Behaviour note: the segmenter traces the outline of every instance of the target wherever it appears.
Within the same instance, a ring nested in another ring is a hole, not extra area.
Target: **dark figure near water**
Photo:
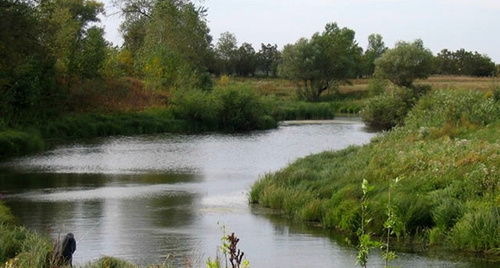
[[[55,258],[57,265],[61,265],[63,266],[68,265],[72,267],[72,256],[73,254],[76,250],[76,241],[73,234],[69,233],[63,237],[62,241],[60,241],[56,244],[55,253]]]

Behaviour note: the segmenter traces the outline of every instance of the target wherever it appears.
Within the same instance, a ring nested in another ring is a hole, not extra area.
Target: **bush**
[[[402,125],[405,117],[409,110],[405,102],[398,98],[391,95],[381,95],[369,99],[365,107],[362,109],[361,114],[363,121],[370,127],[377,130],[387,130],[399,125]]]
[[[39,135],[25,132],[10,130],[0,132],[0,157],[27,154],[43,150],[44,147],[44,143]]]
[[[192,90],[176,95],[172,100],[174,116],[179,119],[186,120],[194,124],[198,129],[205,130],[220,130],[230,132],[246,131],[258,129],[267,129],[276,127],[276,121],[271,117],[270,108],[267,103],[253,91],[244,86],[239,88],[232,86],[228,86],[223,88],[218,88],[211,92],[196,90]]]
[[[394,92],[390,95],[380,95],[369,99],[367,103],[361,112],[362,119],[369,127],[379,130],[388,130],[394,127],[403,125],[406,117],[409,112],[419,99],[429,91],[430,87],[426,85],[422,85],[420,86],[415,86],[410,89],[408,88],[396,88]]]

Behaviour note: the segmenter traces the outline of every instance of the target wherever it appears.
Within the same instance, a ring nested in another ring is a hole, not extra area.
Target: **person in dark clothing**
[[[69,233],[63,237],[62,241],[59,241],[56,246],[55,253],[55,258],[58,265],[70,265],[72,268],[72,256],[73,254],[76,250],[76,241],[73,234]]]

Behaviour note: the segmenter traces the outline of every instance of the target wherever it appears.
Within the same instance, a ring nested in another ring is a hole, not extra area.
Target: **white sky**
[[[356,31],[356,39],[361,47],[366,48],[368,36],[373,33],[381,34],[387,46],[392,47],[398,40],[411,41],[420,37],[426,46],[436,54],[444,48],[455,50],[463,48],[469,51],[477,51],[492,58],[496,63],[500,63],[500,0],[285,0],[197,0],[193,2],[208,8],[208,24],[215,43],[222,32],[228,31],[236,35],[239,44],[246,42],[251,43],[257,51],[262,43],[278,44],[280,50],[285,44],[294,43],[301,37],[310,38],[314,33],[323,31],[325,25],[330,22],[337,22],[340,27],[346,27]],[[108,40],[118,45],[122,43],[118,29],[120,18],[117,14],[104,19]],[[109,4],[106,4],[108,15],[113,13]]]

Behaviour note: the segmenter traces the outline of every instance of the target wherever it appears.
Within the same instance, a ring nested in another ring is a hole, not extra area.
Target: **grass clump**
[[[327,228],[334,228],[351,234],[360,228],[361,218],[360,203],[362,192],[359,186],[365,180],[375,187],[370,194],[370,206],[366,212],[372,219],[366,230],[374,235],[383,236],[389,199],[388,195],[391,183],[395,178],[399,178],[398,186],[391,190],[390,206],[394,213],[391,235],[408,242],[417,236],[423,237],[425,241],[467,251],[498,252],[499,244],[500,222],[500,171],[500,102],[480,91],[450,90],[437,90],[422,97],[409,113],[402,126],[381,134],[364,147],[352,147],[336,152],[326,152],[306,157],[275,173],[266,175],[253,185],[250,195],[250,202],[277,209],[297,219],[317,221]]]
[[[31,231],[24,227],[17,224],[18,222],[7,207],[2,203],[0,201],[0,263],[4,264],[5,267],[52,267],[52,254],[53,246],[52,241],[48,237],[40,235]]]
[[[44,146],[44,142],[38,134],[21,131],[7,130],[0,132],[0,157],[5,156],[11,156],[27,154],[43,150]]]

